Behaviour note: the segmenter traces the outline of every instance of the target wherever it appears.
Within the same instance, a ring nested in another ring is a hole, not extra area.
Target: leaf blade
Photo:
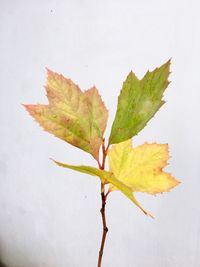
[[[116,113],[115,118],[113,122],[109,139],[109,144],[116,144],[127,140],[131,138],[135,135],[145,127],[147,123],[164,103],[162,99],[163,93],[169,84],[168,80],[170,64],[170,60],[164,64],[160,67],[151,72],[148,71],[144,76],[142,80],[139,80],[133,72],[131,71],[123,85],[122,89],[118,98],[118,104]]]
[[[94,158],[98,160],[99,149],[102,143],[104,133],[108,117],[108,111],[99,94],[96,88],[94,87],[84,92],[81,91],[79,87],[70,80],[61,75],[47,69],[48,74],[46,87],[47,97],[49,101],[49,105],[23,105],[29,113],[40,125],[45,130],[74,146],[75,146],[91,154]]]
[[[149,215],[150,217],[154,217],[153,216],[143,209],[133,195],[132,192],[131,188],[124,184],[115,177],[113,173],[103,170],[98,169],[94,167],[89,166],[77,165],[73,165],[62,163],[59,162],[52,159],[58,166],[71,169],[80,172],[85,173],[90,175],[99,177],[100,178],[102,183],[109,183],[116,187],[120,191],[127,197],[137,206],[147,215]]]
[[[114,144],[108,153],[110,170],[115,176],[119,180],[131,188],[132,192],[141,192],[150,194],[154,195],[158,193],[167,192],[171,189],[179,184],[179,181],[178,181],[168,173],[163,171],[163,169],[167,164],[167,160],[169,159],[168,150],[168,144],[155,144],[157,143],[149,144],[146,143],[136,148],[132,148],[132,144],[131,140],[128,140],[115,145]],[[116,188],[111,188],[112,191]]]

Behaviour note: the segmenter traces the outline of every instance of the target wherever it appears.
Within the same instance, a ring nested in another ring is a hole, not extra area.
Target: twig
[[[101,267],[102,258],[103,254],[104,248],[106,237],[108,230],[108,229],[106,221],[105,207],[106,205],[106,198],[104,192],[104,186],[105,185],[101,184],[101,192],[102,206],[100,212],[101,212],[103,228],[103,232],[102,237],[100,249],[99,253],[98,264],[98,265],[96,266]]]
[[[106,214],[105,212],[106,200],[109,193],[109,190],[105,195],[105,186],[102,182],[101,184],[101,195],[102,205],[100,210],[102,219],[103,232],[102,235],[101,244],[99,252],[98,263],[97,267],[101,267],[102,259],[104,248],[106,237],[108,230],[108,229],[106,221]],[[109,144],[105,149],[105,140],[103,139],[102,149],[103,155],[102,164],[98,163],[100,169],[103,170],[105,169],[105,162],[109,146]]]

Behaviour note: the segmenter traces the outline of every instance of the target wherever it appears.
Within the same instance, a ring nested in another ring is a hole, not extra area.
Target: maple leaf
[[[168,144],[155,144],[157,143],[150,144],[146,143],[142,145],[132,149],[132,143],[131,139],[112,146],[108,153],[109,162],[109,166],[110,172],[112,172],[117,179],[130,188],[131,188],[132,192],[142,192],[150,194],[156,194],[168,191],[180,183],[178,181],[168,173],[163,171],[163,169],[167,164],[167,160],[169,159],[168,148]],[[110,187],[110,192],[119,188],[117,188],[111,184]]]
[[[154,115],[163,104],[165,103],[162,99],[164,90],[165,90],[169,83],[168,81],[170,62],[170,60],[164,64],[160,67],[151,72],[148,71],[142,79],[143,80],[139,80],[133,72],[131,71],[123,85],[121,92],[118,98],[118,103],[116,115],[113,123],[109,140],[109,144],[115,144],[127,140],[131,138],[144,128],[147,123]]]
[[[79,165],[78,166],[61,163],[57,161],[53,160],[57,165],[62,167],[67,168],[80,172],[88,174],[92,176],[96,176],[100,178],[102,183],[105,184],[109,183],[113,186],[112,187],[120,191],[127,197],[137,206],[147,215],[153,217],[153,216],[143,209],[133,195],[131,187],[118,179],[115,176],[112,172],[107,171],[95,168],[95,167]]]
[[[48,105],[24,105],[27,110],[44,129],[63,140],[91,154],[97,161],[99,157],[99,149],[102,143],[104,133],[108,116],[108,112],[96,88],[94,87],[84,92],[81,91],[79,87],[70,80],[52,71],[48,70],[47,84],[45,86],[49,103]]]

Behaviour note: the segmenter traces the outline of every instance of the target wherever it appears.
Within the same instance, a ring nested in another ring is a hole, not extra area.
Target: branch
[[[105,194],[105,186],[102,182],[101,185],[101,195],[102,205],[100,210],[102,219],[102,222],[103,230],[101,244],[99,252],[98,264],[97,267],[101,267],[102,259],[104,248],[106,237],[108,230],[107,224],[106,221],[106,216],[105,209],[107,196],[109,191]],[[105,162],[109,145],[105,148],[105,140],[104,138],[102,148],[103,156],[102,163],[101,165],[98,161],[99,168],[103,170],[105,169]]]
[[[98,265],[98,267],[101,267],[102,258],[103,254],[104,248],[106,237],[108,230],[107,224],[106,221],[105,207],[106,205],[106,197],[104,193],[104,186],[105,185],[101,184],[101,192],[102,206],[100,211],[101,213],[102,218],[103,232],[101,243],[99,254]]]

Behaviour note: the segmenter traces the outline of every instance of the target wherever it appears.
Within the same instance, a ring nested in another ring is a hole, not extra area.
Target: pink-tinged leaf
[[[104,133],[106,126],[108,116],[108,112],[96,88],[94,87],[84,92],[81,91],[79,87],[70,80],[52,71],[48,70],[47,84],[45,86],[49,103],[48,105],[24,105],[29,114],[35,118],[35,119],[40,125],[45,130],[59,138],[91,154],[97,161],[99,157],[99,149],[102,143]]]

